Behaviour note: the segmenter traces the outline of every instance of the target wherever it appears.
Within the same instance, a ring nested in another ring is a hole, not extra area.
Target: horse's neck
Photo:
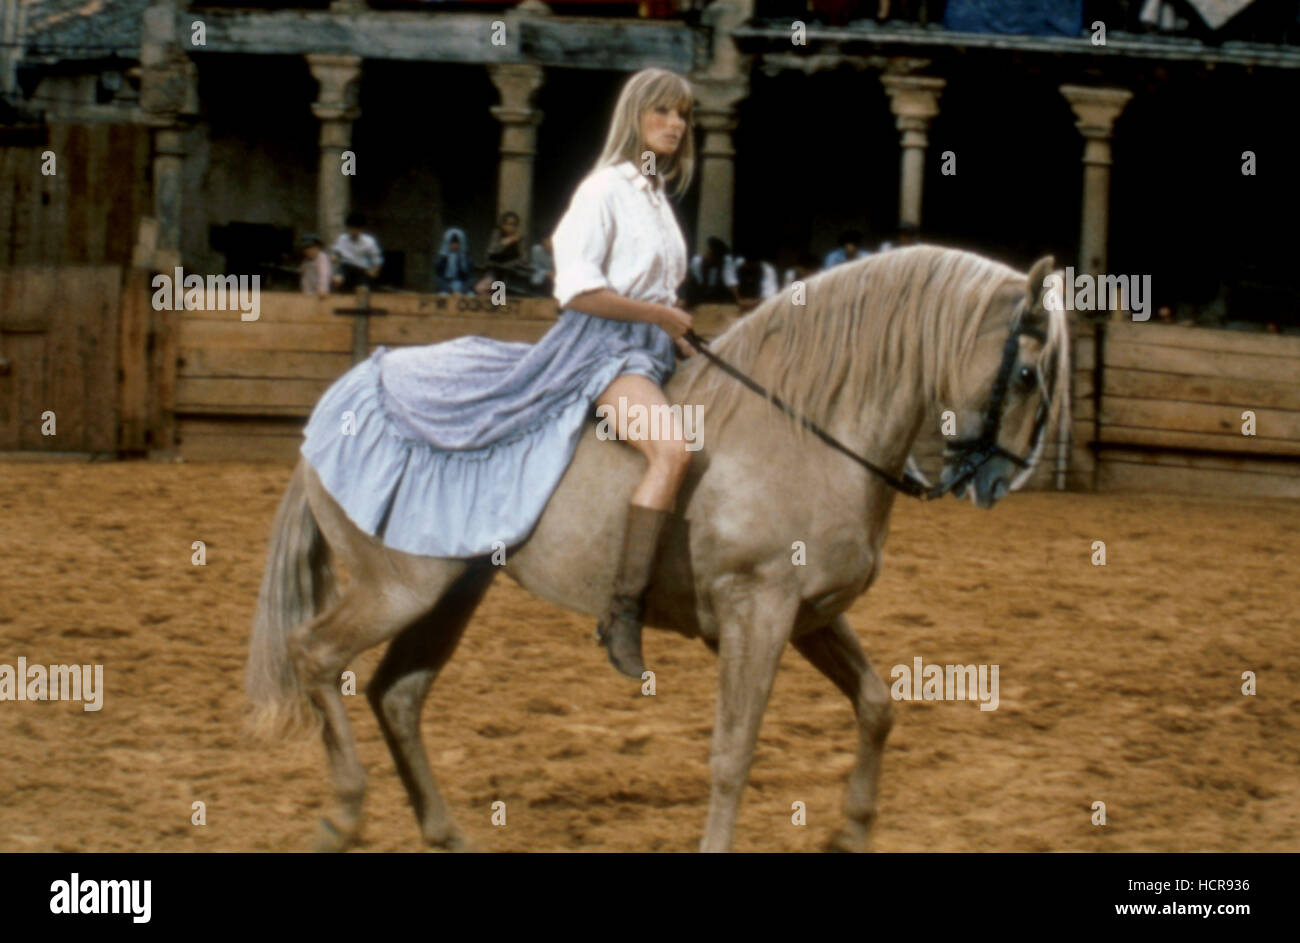
[[[864,402],[850,402],[852,382],[845,384],[821,414],[805,416],[855,453],[880,467],[900,474],[926,414],[925,404],[919,390],[905,389],[881,390]],[[774,444],[768,435],[770,418],[783,437],[789,437],[788,447],[812,462],[820,462],[834,452],[809,434],[802,443],[796,439],[796,429],[776,415],[778,408],[754,392],[742,391],[736,410],[728,417],[726,434],[718,437],[731,446],[753,450],[759,453],[772,453]],[[748,374],[758,383],[770,390],[778,373],[774,350],[769,344]],[[712,404],[705,403],[703,413],[706,431]],[[717,366],[701,363],[697,369],[716,370]],[[705,447],[710,447],[706,434]]]

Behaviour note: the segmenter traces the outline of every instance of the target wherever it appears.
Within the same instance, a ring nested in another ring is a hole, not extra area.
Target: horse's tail
[[[289,651],[289,635],[294,628],[308,621],[329,606],[335,597],[336,582],[329,550],[308,504],[305,486],[305,464],[300,460],[281,502],[274,521],[268,556],[252,627],[245,681],[252,710],[248,720],[249,732],[260,739],[275,739],[318,731],[321,719],[305,692]]]

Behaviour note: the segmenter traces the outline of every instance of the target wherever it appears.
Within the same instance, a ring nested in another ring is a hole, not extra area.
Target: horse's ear
[[[1042,298],[1045,291],[1045,281],[1055,268],[1054,256],[1048,255],[1038,260],[1032,267],[1028,275],[1026,283],[1026,311],[1031,313],[1042,310]]]

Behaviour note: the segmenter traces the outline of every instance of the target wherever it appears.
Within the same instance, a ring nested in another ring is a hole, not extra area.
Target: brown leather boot
[[[644,611],[644,594],[652,575],[660,535],[670,512],[632,504],[629,511],[618,571],[615,578],[610,606],[597,628],[597,636],[606,647],[610,663],[622,674],[640,680],[644,670],[641,651],[641,634]]]

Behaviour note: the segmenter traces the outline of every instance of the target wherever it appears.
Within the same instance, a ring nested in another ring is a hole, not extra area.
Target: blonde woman
[[[555,326],[534,346],[469,336],[438,345],[377,352],[331,387],[312,414],[302,451],[329,492],[358,526],[398,550],[427,556],[476,557],[526,540],[571,459],[594,407],[609,406],[625,422],[634,407],[667,404],[661,388],[675,368],[674,344],[690,355],[684,336],[693,322],[675,303],[687,270],[686,245],[667,197],[684,192],[693,174],[692,93],[684,77],[658,68],[632,74],[621,91],[599,160],[577,188],[552,237],[555,267],[554,294],[562,310]],[[647,469],[632,495],[612,599],[596,630],[616,670],[640,680],[643,603],[660,536],[690,462],[680,431],[665,438],[632,440],[625,425],[616,431],[647,458]]]

